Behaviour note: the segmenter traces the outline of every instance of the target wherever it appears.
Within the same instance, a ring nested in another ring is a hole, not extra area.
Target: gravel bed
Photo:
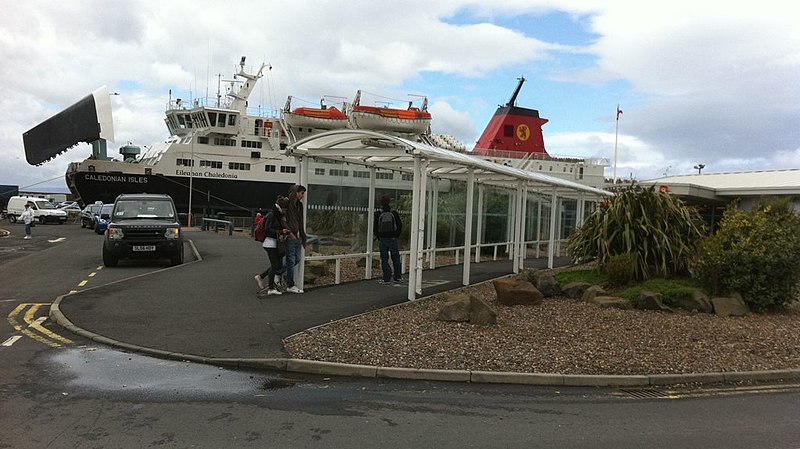
[[[488,282],[463,288],[467,292],[485,299],[498,313],[497,325],[488,326],[439,321],[435,319],[447,294],[368,313],[306,331],[285,340],[284,344],[291,357],[323,361],[393,367],[598,375],[632,375],[725,372],[800,368],[800,307],[794,306],[781,313],[740,317],[719,317],[715,315],[680,311],[676,313],[648,311],[608,309],[566,298],[547,298],[540,306],[506,306],[498,304],[492,283]]]

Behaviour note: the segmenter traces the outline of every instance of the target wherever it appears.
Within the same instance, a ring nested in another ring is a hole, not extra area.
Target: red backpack
[[[266,225],[267,219],[270,215],[263,217],[256,227],[254,234],[255,240],[259,242],[264,242],[267,235],[266,230]]]

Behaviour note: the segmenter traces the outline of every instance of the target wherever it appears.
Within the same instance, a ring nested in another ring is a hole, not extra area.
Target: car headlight
[[[122,239],[124,236],[123,230],[121,228],[113,227],[109,227],[107,230],[108,238],[112,240]]]
[[[174,227],[170,227],[165,230],[165,238],[170,239],[178,239],[180,236],[180,228]]]

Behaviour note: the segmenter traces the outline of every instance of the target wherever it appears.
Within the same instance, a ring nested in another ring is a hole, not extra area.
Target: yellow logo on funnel
[[[524,141],[528,140],[530,136],[530,131],[529,127],[525,124],[521,124],[517,126],[516,130],[516,134],[519,140]]]

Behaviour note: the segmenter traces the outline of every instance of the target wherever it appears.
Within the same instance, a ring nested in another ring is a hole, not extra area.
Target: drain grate
[[[623,395],[635,398],[665,399],[673,396],[668,392],[663,391],[654,389],[621,389],[617,391],[622,395]]]

